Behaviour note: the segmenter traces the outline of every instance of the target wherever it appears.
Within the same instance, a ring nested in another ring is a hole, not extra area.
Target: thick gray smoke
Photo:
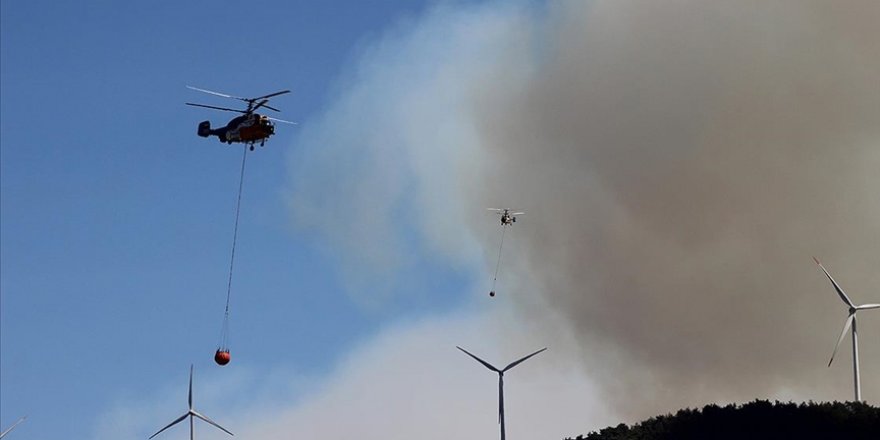
[[[561,2],[541,12],[511,7],[493,15],[491,7],[462,12],[443,10],[385,39],[362,59],[360,69],[318,128],[305,133],[295,160],[292,204],[299,225],[324,231],[330,242],[355,240],[345,255],[375,265],[400,265],[402,245],[394,231],[404,204],[416,204],[414,219],[428,248],[460,261],[474,261],[491,274],[498,236],[482,207],[507,203],[528,212],[512,230],[504,265],[501,301],[516,300],[522,318],[569,328],[578,344],[572,355],[604,387],[605,399],[617,410],[635,418],[714,401],[744,401],[764,397],[827,400],[852,399],[851,353],[848,338],[831,368],[825,368],[847,312],[810,256],[819,256],[857,303],[880,302],[880,20],[880,3],[873,1],[790,1],[714,2]],[[859,316],[863,398],[880,401],[880,312],[866,311]],[[331,223],[346,216],[358,218],[350,227]]]
[[[582,339],[584,364],[599,371],[621,409],[643,414],[716,399],[740,401],[783,394],[786,388],[802,399],[852,399],[851,353],[845,346],[831,369],[824,368],[847,312],[810,258],[813,253],[823,259],[856,302],[880,302],[880,88],[880,2],[770,2],[569,2],[556,11],[541,64],[519,90],[492,88],[479,99],[479,131],[495,169],[485,175],[483,200],[501,194],[529,211],[527,221],[538,224],[519,249],[548,304],[563,316]],[[876,403],[880,395],[880,313],[860,315],[863,396]]]

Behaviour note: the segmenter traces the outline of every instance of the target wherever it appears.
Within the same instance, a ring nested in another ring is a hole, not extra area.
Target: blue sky
[[[425,11],[427,2],[408,1],[334,2],[158,2],[127,4],[109,1],[66,3],[36,1],[2,3],[2,272],[1,425],[6,426],[23,414],[32,415],[19,434],[24,438],[52,438],[89,431],[107,402],[122,395],[142,395],[195,362],[197,371],[210,368],[221,322],[241,149],[194,136],[197,122],[208,118],[217,126],[231,115],[183,106],[184,101],[221,105],[235,104],[183,88],[188,84],[250,97],[288,88],[294,92],[273,101],[284,118],[301,122],[299,126],[280,125],[276,136],[248,159],[232,298],[232,369],[246,364],[263,371],[287,364],[307,372],[325,369],[344,352],[394,318],[441,310],[461,301],[460,295],[433,296],[416,292],[379,308],[360,305],[342,285],[335,257],[319,246],[310,234],[290,227],[289,209],[282,193],[287,179],[286,154],[297,147],[296,134],[324,109],[340,77],[362,48],[386,30]],[[423,260],[399,290],[419,289],[419,278],[437,290],[454,292],[472,275]]]

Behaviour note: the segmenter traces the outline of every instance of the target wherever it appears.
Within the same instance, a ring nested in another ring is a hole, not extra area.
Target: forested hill
[[[674,414],[656,416],[631,426],[622,424],[568,440],[600,440],[719,439],[870,439],[875,440],[880,439],[880,408],[863,403],[848,402],[820,403],[786,403],[757,400],[743,405],[729,405],[721,407],[713,404],[700,409],[683,409]]]

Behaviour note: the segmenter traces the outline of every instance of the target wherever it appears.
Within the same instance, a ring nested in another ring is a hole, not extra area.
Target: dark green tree
[[[730,404],[722,407],[714,404],[707,405],[700,409],[682,409],[673,414],[660,415],[629,426],[622,424],[565,440],[633,440],[744,439],[760,440],[767,439],[880,439],[880,409],[863,402],[803,403],[799,404],[756,400],[743,405]]]

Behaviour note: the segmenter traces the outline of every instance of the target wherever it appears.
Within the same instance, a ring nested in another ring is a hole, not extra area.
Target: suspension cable
[[[234,230],[231,251],[231,255],[229,269],[224,321],[222,333],[223,344],[226,344],[228,329],[228,324],[233,273],[237,236],[243,188],[243,182],[244,178],[247,153],[248,149],[244,147],[243,152],[240,174],[240,179],[237,198],[235,215]]]
[[[499,272],[500,263],[502,255],[503,244],[504,240],[504,236],[506,229],[507,225],[502,225],[502,232],[501,239],[496,266],[494,278],[493,280],[492,291],[494,291],[497,280],[498,270]]]

